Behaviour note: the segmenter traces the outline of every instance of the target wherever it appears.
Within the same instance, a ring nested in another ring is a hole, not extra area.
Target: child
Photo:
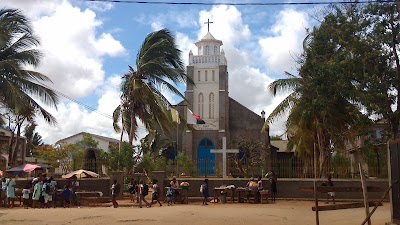
[[[114,182],[111,187],[112,195],[112,200],[113,208],[118,208],[119,204],[117,203],[116,199],[119,194],[120,190],[120,186],[116,179],[114,179]]]
[[[333,204],[335,204],[335,192],[331,191],[332,192],[327,192],[327,203],[329,203],[329,198],[331,197],[333,201]],[[330,174],[328,177],[328,180],[326,184],[327,186],[332,187],[334,186],[332,180],[331,180],[332,178]]]
[[[70,188],[69,185],[65,185],[64,189],[62,193],[63,199],[64,208],[67,207],[69,208],[70,204],[70,202],[71,192],[69,188]]]
[[[128,184],[128,188],[130,195],[131,199],[131,203],[132,201],[134,204],[134,200],[136,193],[137,188],[136,179],[135,181],[132,177],[130,181],[130,183]]]
[[[202,192],[204,197],[203,201],[203,205],[208,205],[207,202],[207,200],[209,196],[209,190],[208,183],[208,179],[205,179],[203,184],[202,187]]]
[[[142,201],[146,203],[147,208],[150,208],[151,206],[151,204],[147,202],[148,201],[144,198],[148,195],[148,185],[146,184],[144,184],[143,180],[140,180],[139,183],[139,189],[138,187],[139,193],[138,192],[139,196],[139,207],[142,208]]]
[[[29,185],[26,185],[22,191],[23,205],[25,209],[28,209],[28,205],[29,199],[30,189]]]
[[[171,185],[168,185],[168,187],[166,193],[167,200],[168,206],[172,205],[173,203],[174,190],[173,189]]]
[[[275,201],[277,190],[277,179],[276,175],[272,170],[271,175],[271,177],[269,179],[271,187],[271,194],[272,202],[276,202]]]
[[[159,187],[157,183],[159,181],[155,179],[153,179],[153,187],[152,200],[151,204],[155,203],[154,201],[158,202],[161,208],[162,205],[160,201],[159,200],[159,193],[161,192]]]

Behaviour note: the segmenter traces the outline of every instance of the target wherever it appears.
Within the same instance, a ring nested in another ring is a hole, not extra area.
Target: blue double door
[[[215,154],[210,152],[211,149],[215,149],[213,142],[208,138],[203,138],[200,142],[197,149],[197,157],[198,171],[200,175],[211,175],[215,174]]]

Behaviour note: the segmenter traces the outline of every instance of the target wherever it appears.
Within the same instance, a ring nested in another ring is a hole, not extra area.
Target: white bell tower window
[[[211,92],[209,96],[209,117],[210,119],[214,119],[214,94]]]
[[[202,118],[204,118],[204,97],[202,93],[200,93],[198,97],[198,100],[199,104],[198,102],[199,116]]]
[[[209,55],[210,51],[209,53],[209,47],[208,44],[205,48],[205,55]]]

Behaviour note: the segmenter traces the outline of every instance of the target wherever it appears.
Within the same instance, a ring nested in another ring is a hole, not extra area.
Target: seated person
[[[246,185],[246,189],[247,188],[250,190],[257,190],[258,188],[258,186],[257,181],[256,183],[254,179],[252,176]]]

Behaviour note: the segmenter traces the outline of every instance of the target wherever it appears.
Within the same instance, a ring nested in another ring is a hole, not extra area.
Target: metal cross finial
[[[208,21],[203,24],[207,24],[208,26],[208,33],[209,31],[209,27],[210,23],[214,23],[212,22],[210,22],[208,18]]]

